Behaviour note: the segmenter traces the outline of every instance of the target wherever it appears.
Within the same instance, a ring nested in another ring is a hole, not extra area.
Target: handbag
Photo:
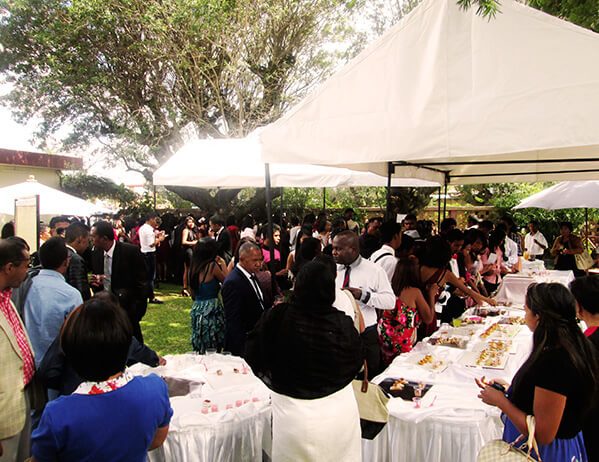
[[[508,443],[502,440],[493,440],[485,444],[478,453],[477,462],[517,462],[534,461],[542,462],[537,443],[535,439],[535,416],[527,415],[526,420],[528,431],[528,439],[525,445],[520,448],[515,446],[525,437],[521,434],[513,443]],[[534,450],[536,454],[536,458],[530,453]]]
[[[387,395],[377,384],[371,383],[367,380],[368,374],[367,364],[364,360],[364,380],[353,380],[352,384],[359,412],[362,438],[372,440],[377,436],[387,423],[389,415],[387,405],[389,398]]]
[[[594,262],[592,258],[589,253],[585,250],[583,250],[583,252],[579,254],[575,254],[574,257],[575,257],[576,267],[580,270],[586,271],[594,265]]]

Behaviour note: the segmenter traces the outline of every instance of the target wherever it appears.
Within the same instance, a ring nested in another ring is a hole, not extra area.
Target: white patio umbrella
[[[585,214],[586,242],[588,247],[588,208],[599,208],[599,181],[564,181],[533,195],[528,197],[515,206],[514,209],[533,208],[540,208],[548,210],[555,210],[571,208],[585,208]]]
[[[15,199],[31,197],[38,195],[39,199],[40,215],[61,215],[90,216],[95,214],[110,213],[110,210],[98,206],[79,198],[42,184],[36,181],[34,177],[30,176],[28,180],[24,182],[0,188],[0,213],[10,215],[14,215],[15,207]]]
[[[550,210],[554,210],[570,208],[599,208],[599,181],[564,181],[531,196],[525,199],[515,206],[514,209],[533,208],[540,208]]]

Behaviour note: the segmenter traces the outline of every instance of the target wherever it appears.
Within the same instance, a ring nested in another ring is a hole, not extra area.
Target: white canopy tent
[[[38,195],[39,197],[39,211],[40,215],[51,216],[62,215],[85,216],[91,216],[97,214],[110,213],[110,210],[95,205],[82,199],[68,194],[40,183],[31,176],[27,181],[20,183],[0,188],[0,214],[13,215],[15,210],[15,199],[32,197]]]
[[[599,35],[511,0],[501,1],[501,12],[490,20],[476,14],[476,7],[463,11],[454,0],[424,0],[419,6],[279,120],[264,129],[261,133],[264,162],[296,162],[346,166],[386,175],[391,161],[395,175],[458,184],[511,181],[542,181],[562,179],[599,179]]]
[[[155,172],[153,177],[155,185],[187,186],[206,188],[228,188],[265,187],[265,166],[261,159],[261,145],[257,136],[251,135],[241,139],[211,139],[190,141],[169,159]],[[368,172],[361,172],[340,168],[302,164],[270,164],[271,187],[335,187],[358,186],[387,186],[387,178]],[[439,187],[438,183],[425,180],[396,178],[392,182],[393,186]]]
[[[515,209],[532,208],[540,208],[550,210],[554,210],[572,208],[599,208],[599,181],[565,181],[530,196],[522,201],[514,207]]]

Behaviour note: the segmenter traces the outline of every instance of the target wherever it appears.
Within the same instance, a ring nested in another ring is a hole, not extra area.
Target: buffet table
[[[570,282],[574,279],[574,275],[572,271],[545,270],[539,273],[525,272],[514,274],[509,274],[504,277],[500,285],[495,298],[498,302],[503,303],[509,302],[516,306],[523,306],[525,301],[526,290],[531,283],[552,282],[556,282],[568,286]]]
[[[403,462],[422,460],[429,462],[474,462],[481,447],[489,440],[501,437],[503,427],[497,409],[484,404],[477,398],[478,390],[473,378],[484,376],[488,378],[503,378],[509,382],[529,354],[532,347],[532,336],[527,327],[521,324],[524,312],[500,307],[506,320],[518,323],[513,325],[503,325],[486,338],[481,338],[481,334],[500,320],[500,316],[483,318],[477,317],[468,318],[480,323],[454,328],[442,325],[439,336],[447,338],[457,338],[456,333],[464,334],[463,339],[469,338],[464,349],[445,346],[433,345],[425,341],[417,344],[412,352],[398,356],[385,372],[373,380],[378,384],[406,382],[405,387],[426,385],[425,393],[417,404],[413,401],[400,398],[392,398],[388,405],[390,415],[389,422],[383,431],[372,441],[363,440],[363,460]],[[504,368],[485,368],[474,364],[489,341],[504,341],[509,347],[503,352]],[[505,328],[509,335],[500,331]]]
[[[181,462],[214,461],[263,461],[263,452],[270,455],[271,437],[271,418],[269,390],[251,371],[242,358],[217,354],[204,356],[186,354],[166,356],[167,365],[155,368],[151,368],[142,364],[137,364],[128,369],[135,375],[157,374],[167,381],[174,414],[170,424],[169,434],[163,446],[149,453],[148,460],[152,462],[173,461]]]

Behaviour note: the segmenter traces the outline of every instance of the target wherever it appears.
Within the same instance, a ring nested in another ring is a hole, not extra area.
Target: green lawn
[[[155,290],[157,298],[165,302],[161,305],[149,304],[147,312],[141,323],[145,343],[160,355],[184,353],[192,351],[190,340],[190,313],[192,302],[192,298],[180,296],[181,286],[161,283],[160,288]]]

